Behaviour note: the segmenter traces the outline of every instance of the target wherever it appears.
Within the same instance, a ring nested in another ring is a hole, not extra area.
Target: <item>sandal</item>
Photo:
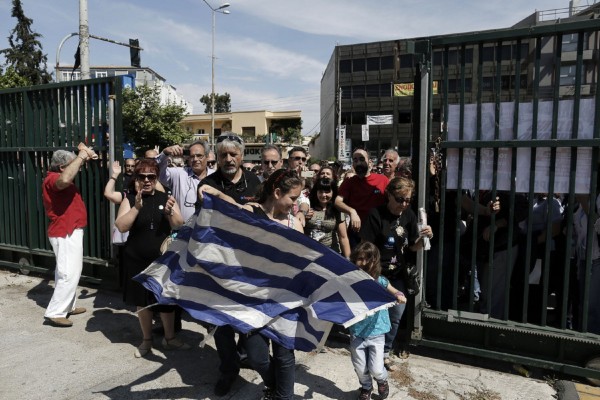
[[[151,352],[152,346],[152,338],[148,339],[143,339],[143,341],[141,345],[137,347],[137,348],[134,353],[135,358],[140,358],[145,356],[146,355]]]
[[[187,350],[191,348],[192,347],[188,344],[175,337],[170,339],[163,338],[162,343],[163,348],[166,350]]]

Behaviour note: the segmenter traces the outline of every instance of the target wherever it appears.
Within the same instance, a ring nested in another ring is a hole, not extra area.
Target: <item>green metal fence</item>
[[[598,191],[598,168],[600,141],[600,80],[598,58],[600,35],[600,20],[582,17],[579,21],[433,38],[417,43],[421,53],[420,76],[424,81],[423,90],[417,89],[414,95],[426,99],[419,113],[428,123],[419,132],[413,165],[419,165],[417,182],[429,182],[419,197],[420,205],[427,207],[430,219],[435,223],[436,237],[431,250],[423,255],[424,290],[417,300],[412,334],[419,344],[548,368],[598,380],[600,373],[592,364],[600,357],[600,332],[590,312],[599,306],[592,271],[598,276],[600,272],[592,267],[592,246],[597,239],[592,222],[578,225],[582,216],[578,208],[591,199],[591,214]],[[502,213],[487,216],[487,200],[500,197]],[[429,115],[441,115],[439,122],[428,119]],[[434,81],[439,85],[439,95],[432,91]],[[428,163],[433,152],[431,172]],[[473,203],[482,204],[473,210]]]
[[[0,92],[0,265],[44,272],[54,269],[54,256],[46,234],[48,222],[42,202],[42,182],[46,174],[53,151],[57,149],[76,150],[78,143],[83,142],[94,148],[99,155],[99,160],[87,163],[77,177],[75,183],[80,190],[88,210],[88,225],[84,237],[84,279],[99,280],[106,272],[106,266],[111,266],[111,208],[108,201],[103,197],[103,190],[108,177],[108,162],[111,154],[122,155],[121,113],[122,85],[118,78],[103,78],[4,90]]]

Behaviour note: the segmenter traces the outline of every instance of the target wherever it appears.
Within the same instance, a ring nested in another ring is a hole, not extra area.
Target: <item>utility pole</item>
[[[87,0],[79,0],[79,44],[80,48],[81,68],[81,79],[90,79],[89,45],[89,37],[88,14],[88,9]]]

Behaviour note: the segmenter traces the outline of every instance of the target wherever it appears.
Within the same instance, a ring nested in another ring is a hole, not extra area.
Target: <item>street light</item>
[[[213,8],[207,1],[208,0],[203,0],[207,6],[211,9],[212,13],[212,51],[211,55],[212,63],[212,78],[211,101],[211,129],[209,138],[211,146],[214,146],[214,141],[215,121],[214,117],[215,109],[215,91],[214,87],[215,75],[215,57],[214,53],[215,39],[215,16],[217,12],[224,14],[228,14],[231,12],[228,10],[222,10],[230,6],[229,2],[224,4],[217,8]]]

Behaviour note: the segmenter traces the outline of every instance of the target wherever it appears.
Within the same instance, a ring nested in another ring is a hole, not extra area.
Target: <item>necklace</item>
[[[154,230],[154,217],[155,209],[154,211],[155,203],[155,197],[156,196],[152,195],[152,200],[151,215],[150,230]]]

